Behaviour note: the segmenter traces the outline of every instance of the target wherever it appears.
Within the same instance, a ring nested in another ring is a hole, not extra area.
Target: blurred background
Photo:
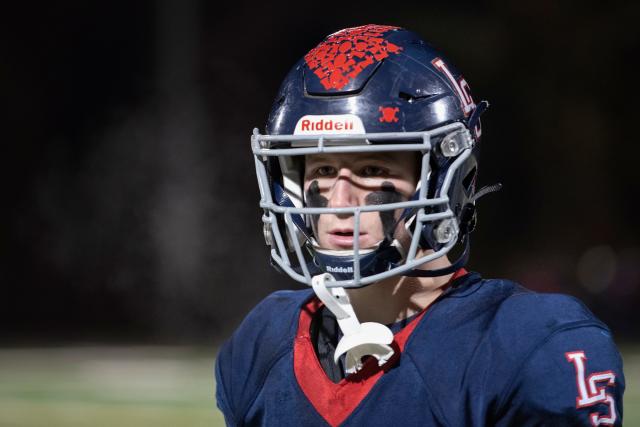
[[[640,226],[633,206],[638,193],[637,83],[634,78],[640,43],[640,2],[479,1],[392,3],[382,7],[369,3],[328,4],[296,2],[280,3],[113,0],[109,2],[70,1],[15,4],[0,17],[0,88],[4,105],[1,167],[4,207],[0,212],[0,425],[85,425],[89,418],[94,425],[212,425],[221,422],[213,401],[212,363],[218,346],[257,302],[277,289],[300,289],[300,285],[270,269],[262,235],[257,188],[248,138],[254,126],[263,130],[270,106],[283,77],[297,60],[329,34],[342,28],[370,23],[402,26],[414,30],[442,51],[464,73],[476,100],[487,99],[492,105],[483,118],[480,186],[502,181],[504,190],[481,201],[469,267],[485,276],[510,278],[538,291],[567,293],[581,298],[612,330],[623,351],[628,386],[624,418],[640,422],[640,346],[637,307],[640,302]]]

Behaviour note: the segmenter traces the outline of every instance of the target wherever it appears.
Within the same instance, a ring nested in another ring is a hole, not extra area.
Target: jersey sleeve
[[[224,369],[223,364],[231,359],[231,354],[227,354],[230,350],[228,345],[224,345],[216,359],[215,368],[216,396],[216,402],[219,409],[223,414],[225,419],[225,424],[228,426],[233,426],[237,425],[230,404],[227,391],[226,390],[226,384],[222,372]]]
[[[599,325],[583,325],[574,327],[568,326],[550,336],[527,357],[503,395],[503,415],[496,424],[502,426],[510,425],[529,426],[545,425],[564,426],[621,426],[623,413],[622,398],[625,387],[621,358],[608,330]]]

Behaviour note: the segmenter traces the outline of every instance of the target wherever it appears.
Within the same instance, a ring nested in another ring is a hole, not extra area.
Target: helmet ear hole
[[[438,197],[441,187],[443,181],[446,175],[446,173],[450,164],[450,160],[434,152],[435,155],[431,156],[430,161],[430,178],[428,183],[427,194],[428,198]]]
[[[462,185],[467,197],[470,197],[474,192],[477,173],[477,168],[475,165],[467,174],[463,180]]]

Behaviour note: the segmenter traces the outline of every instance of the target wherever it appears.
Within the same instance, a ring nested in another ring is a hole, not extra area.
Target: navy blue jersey
[[[565,295],[535,293],[507,280],[484,280],[476,273],[470,273],[455,280],[439,298],[394,335],[395,356],[381,368],[370,358],[361,371],[335,383],[326,376],[315,353],[309,330],[313,314],[321,307],[311,290],[275,292],[255,308],[221,349],[216,362],[217,402],[229,426],[295,426],[458,426],[621,425],[624,382],[621,359],[607,327],[576,299]]]

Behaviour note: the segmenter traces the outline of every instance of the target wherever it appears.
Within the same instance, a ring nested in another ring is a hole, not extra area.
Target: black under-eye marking
[[[405,198],[397,191],[395,186],[392,182],[384,181],[381,185],[381,189],[368,194],[365,198],[365,203],[368,205],[377,205],[401,202]],[[388,240],[393,240],[393,235],[396,222],[393,210],[379,212],[382,224],[382,228],[385,236]]]
[[[323,208],[328,206],[328,199],[320,194],[320,190],[319,185],[317,180],[314,180],[310,185],[308,189],[305,194],[305,198],[306,202],[309,207],[318,207]],[[313,224],[316,231],[317,229],[319,215],[311,215]]]
[[[328,199],[320,194],[320,190],[319,185],[317,180],[314,180],[310,185],[306,193],[306,199],[308,207],[326,207],[328,204]]]

